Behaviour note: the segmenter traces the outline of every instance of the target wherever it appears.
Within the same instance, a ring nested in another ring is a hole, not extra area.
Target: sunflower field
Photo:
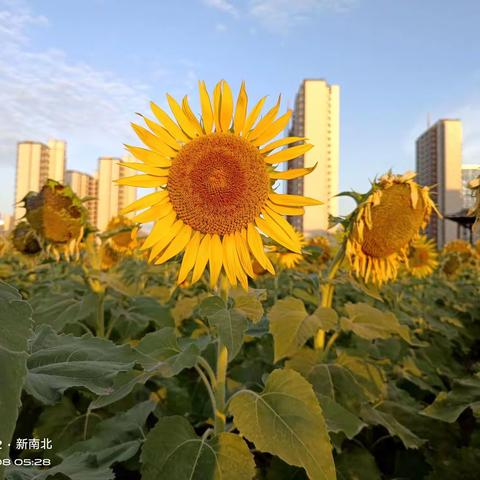
[[[174,118],[152,103],[153,120],[143,116],[146,126],[133,125],[144,147],[126,146],[139,161],[125,164],[137,173],[118,182],[153,189],[112,220],[104,233],[89,226],[84,203],[67,187],[51,180],[40,190],[24,197],[25,217],[0,244],[0,477],[9,480],[71,479],[76,480],[282,480],[479,479],[480,456],[480,245],[457,239],[440,250],[421,233],[432,217],[438,215],[428,187],[417,185],[414,174],[386,174],[374,180],[368,193],[345,192],[357,202],[354,211],[345,217],[332,219],[332,234],[306,238],[286,221],[321,202],[315,199],[277,192],[276,181],[305,177],[316,167],[281,170],[277,166],[302,156],[311,146],[302,137],[277,138],[290,120],[290,111],[278,117],[279,103],[262,116],[264,98],[250,109],[244,84],[235,102],[227,82],[219,82],[210,97],[204,83],[200,83],[201,117],[195,117],[185,97],[181,103],[167,97]],[[478,180],[471,188],[478,193]]]

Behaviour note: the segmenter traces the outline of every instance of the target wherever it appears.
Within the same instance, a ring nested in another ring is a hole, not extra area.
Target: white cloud
[[[234,16],[238,16],[238,11],[236,7],[231,3],[227,0],[203,0],[203,3],[210,7],[215,8],[222,11],[230,14]]]
[[[129,125],[132,113],[141,109],[146,103],[146,86],[133,84],[122,80],[110,73],[99,71],[87,64],[71,61],[62,50],[51,49],[41,52],[30,47],[28,33],[30,28],[49,25],[44,16],[35,16],[24,7],[14,2],[0,4],[0,42],[2,49],[0,60],[0,164],[15,165],[16,142],[23,139],[46,140],[53,135],[71,142],[86,142],[91,146],[98,148],[98,154],[121,154],[122,142],[131,135]],[[104,149],[116,147],[115,151],[108,152]]]
[[[341,12],[349,10],[356,2],[356,0],[250,0],[249,13],[261,24],[270,31],[278,33],[289,31],[294,26],[308,19],[313,15],[323,11],[330,11]]]
[[[225,24],[219,23],[215,26],[216,31],[220,32],[224,32],[227,31],[227,28]]]

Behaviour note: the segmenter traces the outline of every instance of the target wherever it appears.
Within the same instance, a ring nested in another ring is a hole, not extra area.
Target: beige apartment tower
[[[323,205],[306,208],[304,217],[297,216],[287,218],[292,225],[307,236],[314,236],[326,231],[329,224],[329,215],[338,216],[338,199],[333,197],[338,193],[339,181],[339,109],[340,86],[336,85],[329,85],[325,80],[313,79],[305,79],[302,84],[296,96],[290,135],[294,136],[305,137],[315,146],[303,156],[287,163],[289,168],[311,167],[317,163],[316,169],[308,175],[298,179],[292,180],[287,183],[287,193],[308,196],[322,201]]]
[[[25,214],[25,210],[19,204],[26,194],[31,191],[38,192],[49,178],[60,182],[64,182],[64,172],[66,160],[66,143],[58,140],[49,140],[48,145],[39,142],[27,141],[17,143],[16,177],[15,190],[15,221],[18,221]]]
[[[65,176],[65,181],[72,189],[77,196],[82,199],[90,196],[92,199],[85,202],[84,204],[88,211],[88,218],[91,225],[96,226],[97,222],[97,210],[98,182],[96,177],[85,173],[73,170],[67,170]]]
[[[135,161],[133,157],[127,156],[121,159],[114,157],[103,157],[99,158],[98,167],[98,193],[97,216],[97,228],[101,231],[105,230],[110,220],[119,214],[121,209],[133,202],[136,198],[136,188],[128,186],[120,186],[116,184],[115,180],[134,174],[132,170],[120,165],[121,161],[130,162]]]
[[[416,162],[417,180],[421,185],[432,186],[432,196],[442,216],[458,213],[462,208],[462,124],[460,120],[454,119],[441,119],[426,130],[416,141]],[[435,241],[440,249],[444,244],[457,238],[457,227],[455,223],[444,218],[440,220],[435,214],[432,218],[427,228],[427,235]]]

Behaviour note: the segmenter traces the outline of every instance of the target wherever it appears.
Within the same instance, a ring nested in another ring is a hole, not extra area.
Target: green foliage
[[[154,267],[138,259],[128,259],[106,272],[91,272],[81,263],[34,261],[13,255],[0,258],[0,268],[11,287],[0,283],[0,440],[5,444],[16,438],[51,438],[54,447],[49,451],[10,451],[11,460],[51,459],[50,468],[11,466],[5,472],[7,480],[54,479],[97,480],[130,478],[274,480],[332,479],[347,480],[390,480],[477,479],[480,456],[480,276],[473,269],[449,279],[440,273],[423,280],[406,277],[375,292],[353,281],[341,272],[334,281],[336,290],[332,309],[321,306],[319,291],[324,280],[315,273],[289,269],[276,276],[258,276],[247,293],[237,289],[213,295],[203,282],[187,288],[175,287],[176,262]],[[325,350],[315,350],[313,340],[319,329],[326,331]],[[105,289],[101,303],[88,282],[94,277]],[[219,346],[228,348],[226,362],[219,362]],[[103,334],[98,327],[98,312],[103,312]],[[8,451],[2,448],[0,458],[8,458]],[[224,369],[225,379],[217,374]]]

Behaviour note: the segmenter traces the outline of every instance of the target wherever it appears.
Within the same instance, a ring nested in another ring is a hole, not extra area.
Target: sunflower
[[[298,265],[304,258],[302,254],[289,251],[281,247],[275,246],[271,248],[272,255],[276,262],[279,266],[287,269],[291,269]],[[302,233],[294,230],[296,236],[302,248],[307,244]]]
[[[132,253],[137,246],[137,240],[136,238],[138,229],[133,221],[126,217],[122,216],[118,216],[111,219],[108,224],[104,236],[107,237],[105,244],[116,253],[125,254]]]
[[[468,185],[468,186],[473,192],[475,199],[475,205],[469,210],[468,214],[475,217],[474,228],[478,228],[480,224],[480,175],[475,179],[471,180]]]
[[[365,283],[371,282],[380,285],[397,277],[399,263],[407,261],[407,255],[412,242],[419,237],[419,231],[427,225],[432,211],[435,207],[429,195],[429,188],[420,186],[414,181],[415,173],[409,172],[403,175],[395,175],[388,173],[373,183],[372,188],[367,194],[359,197],[359,205],[350,217],[346,232],[346,254],[355,275],[362,278]]]
[[[408,271],[414,276],[418,278],[423,278],[428,276],[438,267],[438,253],[436,249],[435,242],[423,235],[412,242],[408,258]]]
[[[313,147],[307,143],[279,149],[304,140],[300,137],[289,137],[271,141],[288,126],[291,110],[277,118],[281,99],[260,119],[260,113],[267,98],[263,98],[248,112],[246,86],[242,83],[235,105],[231,90],[227,82],[221,80],[215,87],[211,101],[204,82],[199,83],[202,116],[200,120],[195,117],[185,96],[180,104],[167,94],[167,98],[174,120],[156,104],[151,103],[152,112],[158,122],[143,116],[148,129],[132,123],[134,131],[148,148],[125,146],[142,163],[123,164],[144,174],[118,179],[119,184],[152,188],[156,191],[132,203],[122,213],[146,209],[132,220],[139,223],[155,222],[141,249],[150,249],[149,261],[160,265],[184,251],[177,283],[182,283],[192,271],[191,283],[199,280],[208,264],[211,286],[215,285],[223,268],[230,285],[235,286],[238,282],[246,289],[248,285],[248,276],[253,277],[252,256],[263,267],[274,274],[274,269],[264,250],[261,232],[292,252],[301,253],[301,245],[292,227],[285,219],[284,215],[303,215],[305,206],[321,204],[316,200],[301,196],[274,193],[273,186],[276,180],[298,178],[311,172],[314,168],[303,168],[277,171],[274,166],[298,157]]]
[[[25,221],[21,221],[16,225],[11,234],[11,240],[13,245],[17,251],[26,255],[34,255],[38,253],[42,250],[38,237],[36,233],[29,223]]]

